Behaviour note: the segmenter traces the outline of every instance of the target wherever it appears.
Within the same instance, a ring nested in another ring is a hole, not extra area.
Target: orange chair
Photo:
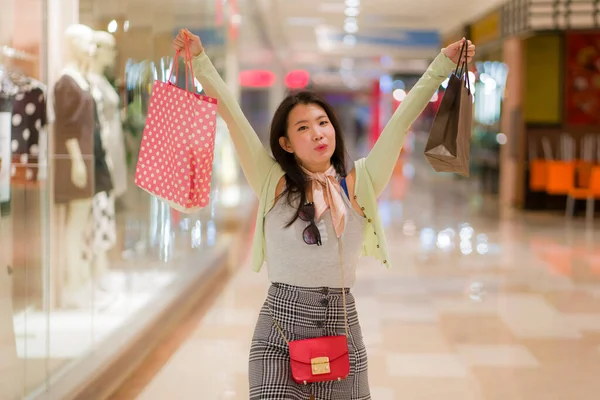
[[[582,160],[578,160],[575,167],[576,173],[576,186],[581,188],[585,188],[589,186],[589,183],[591,175],[591,171],[594,165],[592,162]]]
[[[547,161],[547,172],[546,192],[551,195],[567,195],[571,189],[575,187],[575,163],[568,161]]]
[[[538,192],[544,191],[546,189],[547,179],[547,162],[542,159],[538,159],[530,161],[530,167],[529,186],[531,191]]]
[[[587,200],[586,217],[588,221],[592,221],[594,217],[595,200],[600,198],[600,166],[594,166],[591,171],[589,185],[587,188],[571,188],[568,193],[566,212],[567,216],[573,216],[575,201],[584,199]]]

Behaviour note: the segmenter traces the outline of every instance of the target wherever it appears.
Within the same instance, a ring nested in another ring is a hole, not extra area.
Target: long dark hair
[[[281,146],[279,141],[282,136],[287,138],[288,124],[288,117],[293,108],[298,104],[307,105],[312,104],[317,105],[324,110],[335,131],[336,147],[330,161],[339,176],[346,177],[346,150],[340,123],[332,107],[316,93],[309,91],[298,91],[290,94],[282,101],[275,113],[272,122],[270,132],[270,148],[275,159],[284,170],[287,186],[278,199],[287,193],[288,204],[294,204],[299,198],[298,207],[294,216],[285,227],[290,227],[298,217],[300,209],[306,202],[306,193],[308,185],[307,177],[298,164],[295,155],[284,150]]]

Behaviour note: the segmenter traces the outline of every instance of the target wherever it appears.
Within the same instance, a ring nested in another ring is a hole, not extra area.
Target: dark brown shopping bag
[[[472,108],[473,100],[468,77],[467,60],[467,49],[468,43],[466,40],[460,52],[459,62],[455,71],[450,77],[447,88],[431,128],[429,137],[427,141],[424,154],[436,172],[453,172],[468,177],[469,173],[470,140],[472,125]]]

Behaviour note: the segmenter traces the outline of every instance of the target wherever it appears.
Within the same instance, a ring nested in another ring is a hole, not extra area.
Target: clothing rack
[[[19,50],[6,46],[0,46],[0,61],[4,58],[9,58],[26,61],[35,61],[36,57],[26,52]]]

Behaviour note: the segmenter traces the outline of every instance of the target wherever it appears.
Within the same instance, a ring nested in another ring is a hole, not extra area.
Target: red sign
[[[237,4],[237,0],[228,0],[229,10],[229,15],[230,15],[228,27],[230,39],[236,40],[238,36],[239,32],[239,28],[241,21],[241,15],[239,14],[239,10]],[[222,0],[217,0],[220,1]]]
[[[220,27],[223,23],[223,13],[224,13],[222,0],[214,0],[216,1],[215,20],[215,25]]]
[[[249,70],[245,71],[241,71],[239,75],[239,82],[242,87],[263,88],[272,86],[275,82],[276,78],[275,74],[271,71],[267,70]]]
[[[372,148],[376,142],[379,137],[380,133],[380,122],[381,108],[380,104],[381,100],[381,93],[379,80],[375,80],[372,84],[372,88],[370,102],[370,108],[371,112],[370,119],[371,123],[370,132],[370,147]]]
[[[285,78],[285,85],[290,89],[300,89],[305,88],[308,84],[310,80],[310,75],[307,71],[303,70],[294,70],[289,72]]]

